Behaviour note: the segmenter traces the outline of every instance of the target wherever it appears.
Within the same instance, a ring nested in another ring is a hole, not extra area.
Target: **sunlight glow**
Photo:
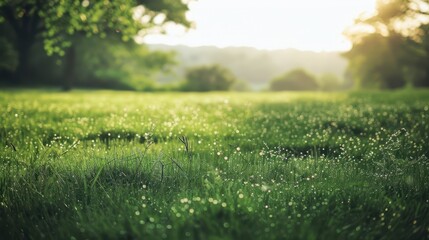
[[[325,51],[347,50],[351,46],[349,42],[343,35],[345,28],[353,24],[355,18],[364,12],[373,12],[375,7],[375,0],[329,0],[323,1],[315,0],[199,0],[190,3],[190,11],[187,17],[195,23],[195,28],[187,31],[175,25],[167,25],[167,35],[151,34],[136,40],[151,44],[159,44],[198,46],[212,45],[217,47],[240,46],[254,47],[260,49],[277,49],[294,48],[302,50]]]

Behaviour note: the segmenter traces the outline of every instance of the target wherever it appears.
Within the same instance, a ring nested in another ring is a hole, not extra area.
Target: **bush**
[[[193,68],[187,70],[186,75],[186,82],[184,86],[184,90],[189,91],[225,91],[230,90],[234,83],[237,81],[236,78],[231,71],[219,65],[213,65],[209,66],[201,66]]]
[[[270,90],[275,91],[305,91],[318,90],[319,88],[316,79],[305,71],[301,69],[295,69],[283,75],[272,80],[270,86]]]

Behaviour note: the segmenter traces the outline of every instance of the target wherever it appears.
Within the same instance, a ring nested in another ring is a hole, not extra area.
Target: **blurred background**
[[[354,89],[389,89],[429,87],[429,0],[331,0],[327,1],[307,0],[303,1],[291,0],[236,0],[232,1],[222,0],[105,0],[101,1],[79,0],[62,1],[20,0],[0,0],[0,86],[5,88],[26,87],[59,87],[66,91],[75,88],[89,88],[146,91],[340,91]]]

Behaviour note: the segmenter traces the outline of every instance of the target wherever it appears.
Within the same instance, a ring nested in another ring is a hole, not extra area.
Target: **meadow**
[[[429,90],[414,90],[387,92],[315,93],[153,93],[97,91],[74,91],[70,93],[36,90],[10,90],[0,92],[0,238],[5,239],[429,239]]]

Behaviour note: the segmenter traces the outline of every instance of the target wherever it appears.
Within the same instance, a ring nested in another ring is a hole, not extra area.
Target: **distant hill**
[[[337,52],[320,52],[302,51],[293,49],[268,51],[245,47],[236,47],[220,48],[208,46],[206,47],[189,47],[180,45],[176,46],[162,45],[148,45],[151,50],[175,51],[177,55],[178,65],[174,70],[174,74],[164,75],[159,76],[159,81],[165,83],[183,79],[184,73],[187,68],[200,65],[217,63],[229,68],[238,78],[249,83],[253,89],[261,89],[267,86],[272,79],[294,68],[302,68],[317,76],[326,73],[331,73],[343,79],[344,72],[347,66],[347,61]]]

